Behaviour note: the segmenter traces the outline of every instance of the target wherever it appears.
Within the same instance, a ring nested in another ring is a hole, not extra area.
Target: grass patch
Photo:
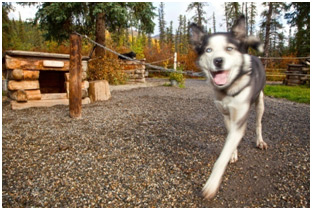
[[[266,85],[264,89],[264,93],[265,95],[274,97],[279,98],[284,98],[288,100],[300,103],[303,103],[310,104],[310,88],[307,86],[294,86],[276,85]]]

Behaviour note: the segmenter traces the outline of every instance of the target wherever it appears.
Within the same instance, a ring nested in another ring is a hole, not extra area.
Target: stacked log
[[[39,71],[37,70],[33,70],[16,69],[12,69],[14,70],[9,70],[8,83],[8,90],[9,90],[8,94],[10,98],[19,102],[26,102],[29,100],[40,100],[41,98],[41,93],[39,87]]]
[[[7,74],[8,84],[8,96],[12,99],[11,104],[13,109],[22,109],[32,107],[47,107],[59,104],[68,105],[68,90],[69,84],[68,85],[69,77],[69,55],[63,54],[44,53],[38,52],[16,51],[7,51],[5,58],[5,67],[8,72]],[[55,71],[64,72],[65,78],[65,85],[67,93],[57,93],[51,92],[45,93],[41,91],[39,82],[40,72],[43,75],[43,71]],[[90,103],[90,99],[88,95],[89,84],[87,80],[87,70],[88,66],[86,58],[83,58],[82,63],[82,81],[83,79],[82,88],[82,104],[86,104]]]
[[[295,85],[301,85],[305,84],[310,81],[310,76],[309,72],[310,68],[307,68],[300,64],[290,64],[289,63],[288,68],[286,72],[285,71],[286,77],[284,81],[284,84],[292,86]]]
[[[128,83],[145,83],[145,58],[144,60],[141,60],[140,59],[141,63],[135,62],[137,61],[121,60],[119,61],[121,66],[122,66],[123,72],[127,74],[128,78]]]

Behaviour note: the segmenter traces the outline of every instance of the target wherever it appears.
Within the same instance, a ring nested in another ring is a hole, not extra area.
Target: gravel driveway
[[[74,120],[70,118],[67,106],[57,106],[50,108],[32,108],[25,110],[11,110],[8,102],[3,102],[2,129],[2,207],[310,207],[310,106],[271,98],[265,97],[265,113],[263,119],[263,137],[270,147],[266,152],[257,149],[255,143],[255,111],[253,107],[249,117],[246,134],[239,147],[239,161],[229,165],[225,173],[221,187],[216,197],[209,201],[204,200],[200,193],[223,146],[226,132],[221,115],[214,106],[212,92],[204,80],[187,80],[185,89],[161,86],[135,89],[124,91],[113,91],[110,101],[98,102],[83,106],[82,119]]]

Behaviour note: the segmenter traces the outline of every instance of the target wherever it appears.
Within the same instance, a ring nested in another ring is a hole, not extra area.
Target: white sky
[[[164,2],[165,4],[164,8],[165,16],[166,26],[169,27],[171,21],[173,21],[173,30],[174,34],[178,26],[178,19],[180,14],[185,15],[188,21],[194,15],[194,11],[186,13],[187,6],[192,2]],[[211,18],[214,11],[216,18],[216,23],[217,31],[226,31],[224,18],[224,2],[220,1],[214,1],[212,2],[208,2],[208,6],[206,8],[207,18]],[[33,19],[37,10],[37,5],[29,7],[27,6],[24,7],[13,3],[14,8],[15,6],[15,11],[9,13],[9,18],[17,20],[19,19],[19,13],[20,13],[22,20]],[[262,2],[257,2],[257,9],[256,30],[259,30],[260,15],[263,10]],[[158,16],[154,20],[156,25],[154,29],[154,35],[159,34],[158,23]],[[161,2],[153,2],[153,4],[156,8],[155,13],[158,14],[158,9]],[[287,25],[284,32],[288,34],[289,26]],[[211,19],[210,24],[212,29],[212,21]]]

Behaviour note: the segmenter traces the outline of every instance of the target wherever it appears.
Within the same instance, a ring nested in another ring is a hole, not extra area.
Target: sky
[[[165,15],[166,27],[169,27],[171,21],[173,21],[173,26],[174,34],[178,26],[178,21],[179,15],[186,15],[187,20],[190,20],[193,15],[194,17],[194,11],[186,12],[188,6],[191,2],[165,2],[164,11]],[[206,8],[207,18],[211,19],[209,23],[212,29],[212,18],[213,12],[215,12],[216,20],[216,27],[218,32],[226,31],[224,18],[224,2],[220,1],[215,1],[211,2],[208,2],[208,6]],[[22,20],[33,19],[37,10],[37,6],[33,6],[29,7],[27,6],[23,7],[14,3],[15,11],[9,13],[9,18],[17,20],[19,19],[19,12]],[[259,27],[260,19],[260,15],[264,8],[261,4],[261,2],[257,2],[257,10],[256,29],[260,28]],[[158,23],[158,17],[154,18],[155,26],[153,35],[159,34]],[[161,2],[153,2],[153,5],[158,8],[154,12],[158,14],[158,9]],[[285,33],[288,33],[288,25],[285,29]]]

